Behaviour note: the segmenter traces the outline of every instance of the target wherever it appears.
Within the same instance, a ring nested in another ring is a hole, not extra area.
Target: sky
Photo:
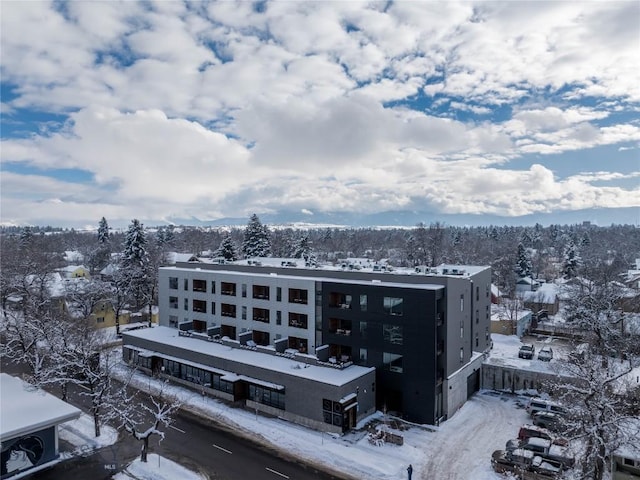
[[[4,1],[0,4],[1,100],[0,222],[5,225],[94,226],[104,216],[112,226],[125,225],[135,217],[150,225],[249,217],[253,213],[303,218],[312,223],[326,214],[373,215],[383,212],[413,212],[428,219],[464,217],[518,219],[540,213],[550,218],[580,211],[626,212],[630,223],[640,223],[640,7],[638,1],[530,2],[390,2],[324,1],[124,2]]]

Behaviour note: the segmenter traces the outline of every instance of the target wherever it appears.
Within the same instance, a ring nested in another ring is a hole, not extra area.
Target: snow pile
[[[178,464],[164,457],[161,457],[156,454],[149,454],[147,463],[142,462],[138,459],[134,460],[124,471],[112,476],[113,480],[129,480],[133,479],[142,480],[203,480],[207,477],[205,477],[185,468]]]

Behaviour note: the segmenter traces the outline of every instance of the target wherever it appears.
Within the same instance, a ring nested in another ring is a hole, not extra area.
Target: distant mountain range
[[[476,226],[499,225],[532,226],[538,223],[544,226],[552,224],[581,224],[587,221],[594,225],[607,226],[615,224],[640,225],[640,207],[638,208],[603,209],[593,209],[535,214],[517,217],[509,217],[494,215],[443,214],[412,211],[392,211],[368,214],[341,212],[320,212],[311,214],[298,211],[283,211],[276,213],[257,213],[262,223],[269,225],[284,225],[317,227],[338,226],[359,228],[366,227],[412,227],[421,222],[427,225],[434,222],[440,222],[447,226]],[[210,226],[245,226],[249,218],[226,217],[210,221],[206,221],[195,218],[183,219],[171,219],[172,223],[179,225]],[[146,222],[148,226],[154,222]]]

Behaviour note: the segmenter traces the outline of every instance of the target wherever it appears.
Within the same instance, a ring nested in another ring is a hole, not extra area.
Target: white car
[[[553,357],[553,350],[549,347],[544,347],[539,351],[538,356],[538,360],[545,361],[550,361]]]

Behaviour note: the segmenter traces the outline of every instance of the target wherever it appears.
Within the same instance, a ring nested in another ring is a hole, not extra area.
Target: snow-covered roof
[[[551,283],[544,283],[535,291],[530,291],[522,292],[523,300],[531,302],[535,302],[542,303],[551,304],[555,303],[557,296],[558,298],[559,288],[557,284]]]
[[[522,285],[537,285],[540,283],[539,282],[527,276],[527,277],[520,277],[516,283]]]
[[[292,359],[241,348],[234,348],[217,343],[200,340],[179,335],[178,329],[160,326],[153,328],[143,329],[130,332],[122,332],[127,347],[126,337],[135,337],[181,349],[189,350],[218,358],[246,364],[287,375],[304,378],[331,385],[342,386],[376,369],[372,367],[365,367],[354,365],[341,369],[305,364]]]
[[[75,419],[81,415],[81,411],[77,408],[40,389],[34,387],[18,378],[2,373],[0,377],[0,402],[2,406],[0,417],[0,436],[3,440],[16,437]]]
[[[395,281],[394,277],[390,275],[388,280],[382,281],[377,279],[369,280],[360,280],[340,279],[339,282],[344,284],[363,285],[375,285],[388,287],[407,288],[412,288],[426,290],[439,290],[444,289],[444,285],[434,284],[405,283],[400,281]],[[251,277],[261,277],[273,279],[274,277],[279,278],[291,279],[299,281],[304,280],[308,281],[333,282],[337,280],[331,277],[329,272],[326,277],[313,277],[305,276],[301,274],[287,275],[279,273],[277,275],[268,273],[262,273],[258,272],[251,272]],[[248,272],[231,270],[224,270],[199,270],[207,274],[218,274],[222,273],[231,275],[246,276]],[[189,272],[194,272],[194,268],[169,266],[171,267],[161,267],[164,269],[174,269],[178,271]]]
[[[182,262],[199,261],[197,257],[194,256],[194,254],[190,253],[168,252],[166,256],[167,258],[167,263],[174,264],[178,262]]]
[[[64,257],[65,261],[69,262],[73,262],[75,263],[84,261],[84,256],[81,252],[77,251],[65,251],[64,253]]]
[[[73,273],[79,269],[88,270],[84,265],[70,265],[60,268],[60,271],[69,273]]]
[[[115,264],[111,263],[110,263],[100,271],[100,274],[103,275],[110,276],[114,275],[117,270],[117,266]]]

